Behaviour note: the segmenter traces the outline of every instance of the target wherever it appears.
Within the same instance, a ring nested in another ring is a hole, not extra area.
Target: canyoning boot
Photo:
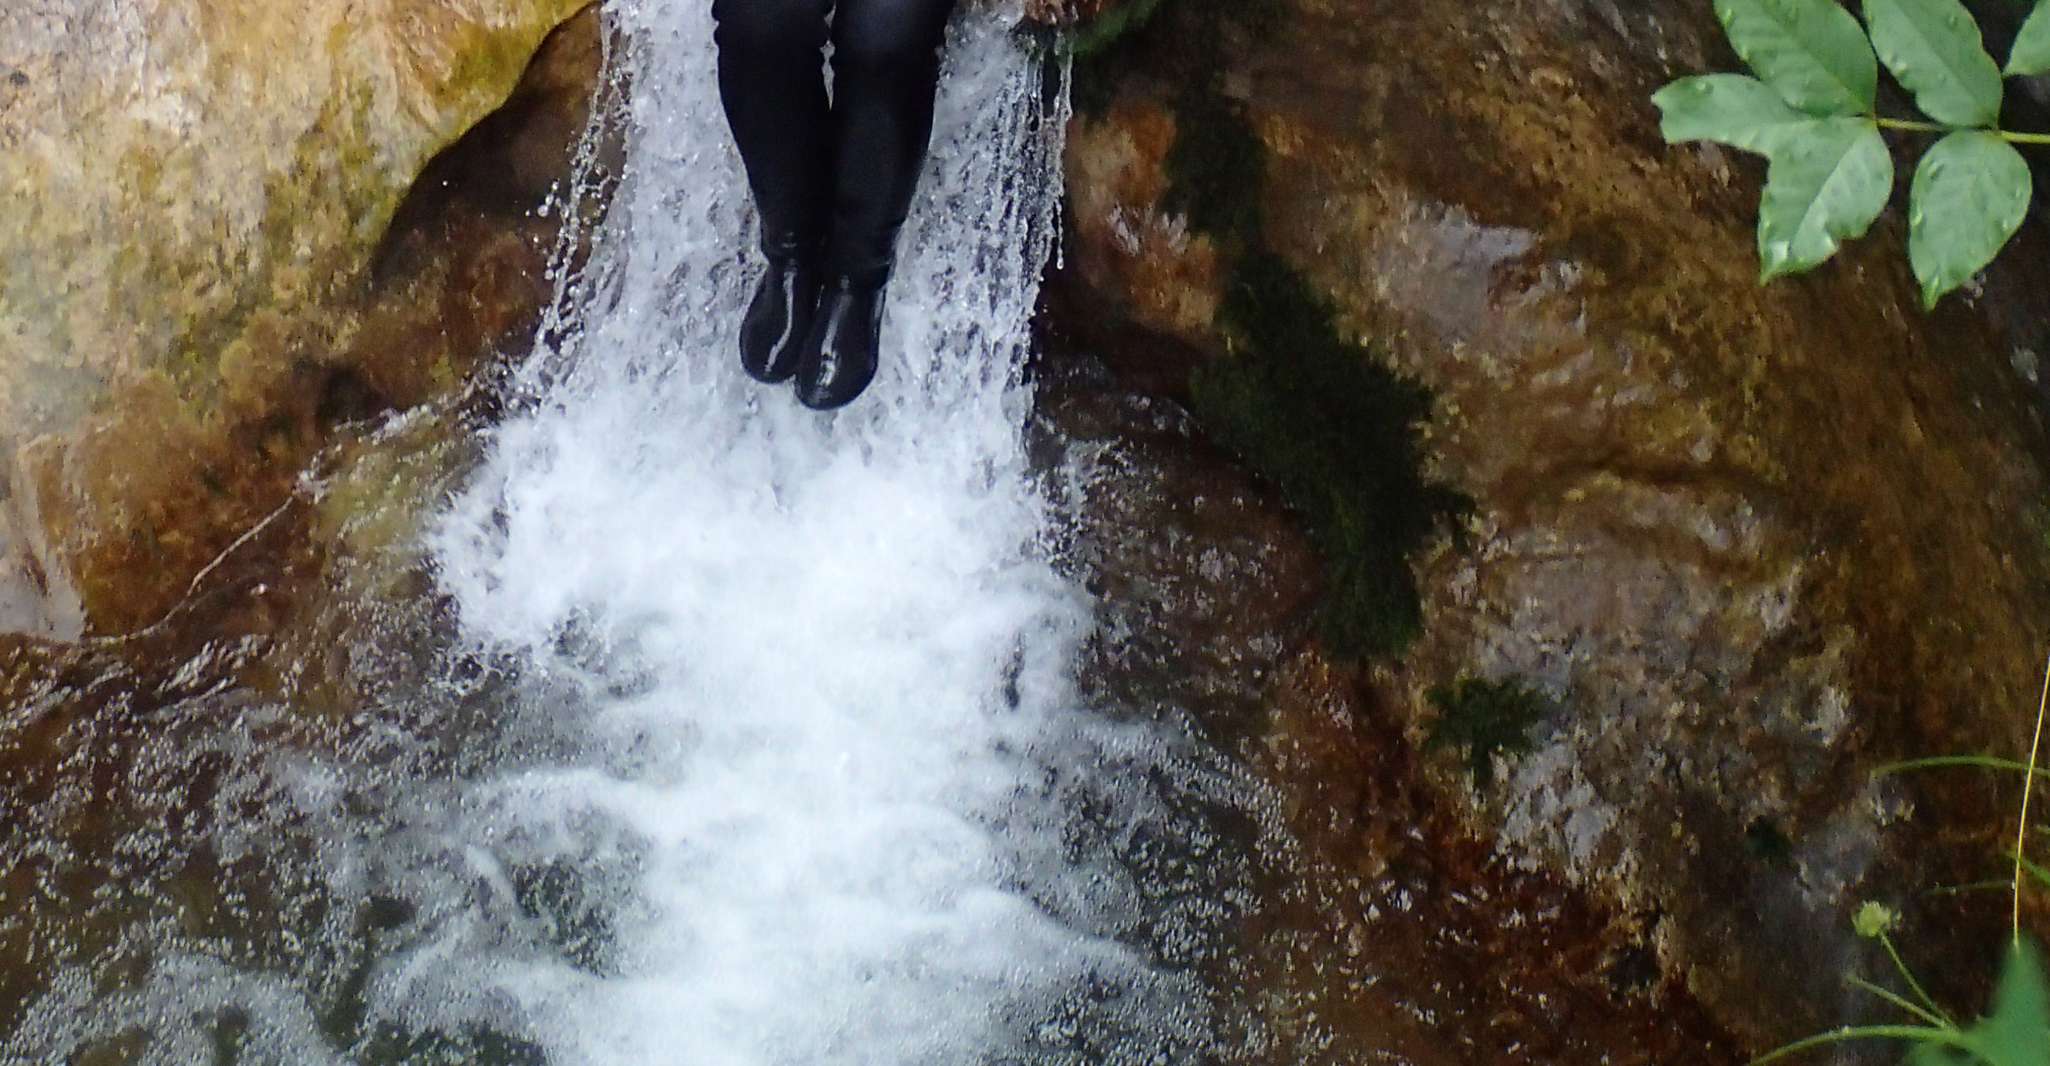
[[[859,396],[869,385],[877,372],[885,283],[864,283],[841,273],[828,282],[800,356],[796,384],[797,397],[805,407],[822,411],[843,407]]]
[[[742,365],[747,374],[759,382],[773,384],[789,380],[797,371],[801,354],[814,322],[823,285],[823,273],[816,262],[818,242],[792,235],[764,239],[763,246],[769,266],[758,285],[741,324],[740,344]]]

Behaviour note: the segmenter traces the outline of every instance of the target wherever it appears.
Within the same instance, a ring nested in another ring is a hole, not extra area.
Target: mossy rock
[[[1507,855],[1562,876],[1628,916],[1615,928],[1650,944],[1663,979],[1696,995],[1739,1045],[1759,1050],[1836,1022],[1837,972],[1788,962],[1858,952],[1846,918],[1862,892],[1976,880],[2012,832],[2013,789],[1963,775],[1871,778],[1886,761],[1939,752],[2022,753],[2030,741],[2050,580],[2040,500],[2050,496],[2046,393],[2037,354],[2050,350],[2050,232],[2030,224],[1972,297],[1923,314],[1899,249],[1906,222],[1897,212],[1813,276],[1759,287],[1753,233],[1763,165],[1711,149],[1666,145],[1647,97],[1675,76],[1732,66],[1710,6],[1671,0],[1452,6],[1409,0],[1276,0],[1257,21],[1213,0],[1169,0],[1077,70],[1082,108],[1070,137],[1068,274],[1053,290],[1070,308],[1058,324],[1134,379],[1194,398],[1209,430],[1278,486],[1314,529],[1336,436],[1306,412],[1339,407],[1314,382],[1329,338],[1367,342],[1365,363],[1430,391],[1429,423],[1410,423],[1430,476],[1474,497],[1464,548],[1427,545],[1411,558],[1423,633],[1367,675],[1373,702],[1419,743],[1440,715],[1427,693],[1442,678],[1519,676],[1575,709],[1483,793],[1455,774],[1420,774]],[[1256,341],[1244,294],[1292,291],[1290,319],[1323,324],[1281,344]],[[1950,898],[1924,916],[1971,937],[2000,935],[1999,909]],[[1409,417],[1392,398],[1379,425]]]

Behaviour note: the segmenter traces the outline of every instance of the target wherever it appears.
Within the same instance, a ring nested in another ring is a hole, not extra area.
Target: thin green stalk
[[[1883,128],[1917,132],[1946,133],[1950,132],[1955,128],[1946,125],[1924,121],[1873,116],[1876,123]]]
[[[1909,999],[1883,987],[1852,975],[1846,979],[1852,986],[1887,1002],[1904,1011],[1909,1013],[1933,1026],[1946,1027],[1953,1024],[1946,1018],[1929,1010]]]
[[[1879,939],[1899,973],[1910,989],[1944,1024],[1954,1024],[1917,980],[1898,952],[1889,935],[1883,931],[1879,934]]]
[[[2014,858],[2015,863],[2013,893],[2012,934],[2014,946],[2018,951],[2022,944],[2021,910],[2023,878],[2027,861],[2025,857],[2030,806],[2046,715],[2046,709],[2050,709],[2050,658],[2046,658],[2045,674],[2034,735],[2024,779],[2025,783]]]
[[[2030,763],[1987,756],[1938,756],[1886,764],[1873,769],[1874,776],[1883,776],[1904,771],[1952,767],[1973,767],[2020,772],[2050,780],[2050,768],[2043,768]]]
[[[1891,1039],[1915,1042],[1942,1044],[1970,1051],[1970,1046],[1961,1033],[1954,1029],[1926,1026],[1882,1025],[1878,1026],[1847,1027],[1792,1043],[1752,1060],[1751,1066],[1760,1066],[1806,1050],[1862,1039]]]
[[[2004,891],[2010,888],[2010,882],[2005,879],[1997,879],[1953,885],[1940,886],[1926,890],[1922,894],[1929,897],[1939,897],[1985,891]]]
[[[1945,134],[1971,128],[1920,120],[1895,118],[1873,115],[1873,120],[1880,128],[1904,131]],[[2030,133],[1994,129],[1986,131],[2012,143],[2034,145],[2050,145],[2050,133]]]
[[[2018,861],[2028,874],[2043,884],[2046,888],[2050,888],[2050,869],[2024,857],[2020,857],[2011,852],[2006,855],[2011,860]],[[2003,881],[1999,886],[2004,889],[2009,888],[2009,884]]]

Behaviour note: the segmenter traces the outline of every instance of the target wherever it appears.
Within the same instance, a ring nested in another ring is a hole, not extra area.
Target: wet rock
[[[65,561],[84,593],[91,631],[80,641],[0,634],[0,815],[29,859],[0,868],[0,1032],[10,1032],[36,1002],[63,1004],[61,961],[104,960],[118,931],[169,914],[249,955],[288,954],[272,888],[208,849],[116,856],[119,842],[221,838],[246,810],[221,793],[229,758],[278,758],[365,742],[370,705],[426,716],[451,750],[482,731],[490,681],[476,663],[451,664],[450,623],[425,564],[422,534],[435,506],[470,467],[494,390],[473,387],[526,353],[554,287],[547,272],[562,232],[561,192],[602,82],[601,20],[588,8],[549,33],[503,104],[426,161],[381,232],[354,238],[355,271],[317,302],[258,307],[220,354],[218,375],[184,388],[164,374],[114,375],[103,399],[70,432],[52,427],[24,446],[21,466],[49,478],[33,492],[7,492],[8,507],[60,500],[56,514],[20,524],[65,550],[27,550],[0,558]],[[47,591],[67,570],[33,571],[38,595],[0,600],[0,622],[48,632],[60,599]],[[588,211],[600,210],[616,156],[610,142],[597,146]],[[119,534],[66,540],[88,526]],[[247,746],[219,752],[224,736]]]
[[[1091,642],[1084,673],[1103,695],[1122,707],[1155,715],[1196,708],[1205,727],[1229,729],[1260,718],[1271,677],[1307,636],[1304,622],[1316,592],[1315,562],[1300,532],[1266,492],[1201,441],[1188,414],[1175,402],[1124,390],[1085,363],[1069,362],[1047,386],[1041,426],[1058,449],[1088,472],[1069,505],[1080,517],[1078,541],[1067,554],[1092,595],[1107,606],[1106,621]]]
[[[0,12],[0,190],[14,209],[0,226],[0,444],[5,490],[0,547],[10,626],[60,636],[127,633],[162,619],[208,562],[280,504],[300,468],[339,423],[453,391],[474,361],[538,303],[541,226],[511,223],[388,273],[369,270],[390,226],[426,164],[508,99],[538,48],[585,0],[389,5],[373,17],[340,0],[310,4],[12,5]],[[591,77],[569,92],[574,76],[528,86],[530,97],[558,100],[559,124],[579,127]],[[514,187],[563,168],[544,160],[493,180]],[[528,122],[536,143],[513,152],[545,157],[560,133]],[[535,203],[531,188],[512,188],[484,214]],[[456,311],[446,328],[426,308]]]
[[[1211,964],[1228,996],[1224,1025],[1237,1051],[1217,1061],[1298,1065],[1379,1061],[1425,1064],[1607,1062],[1623,1064],[1735,1062],[1717,1028],[1681,990],[1662,984],[1646,945],[1629,941],[1623,916],[1551,874],[1525,870],[1468,834],[1456,809],[1423,781],[1397,723],[1378,703],[1364,671],[1324,656],[1310,636],[1320,569],[1311,545],[1273,493],[1204,441],[1194,419],[1176,402],[1121,385],[1098,364],[1057,351],[1045,363],[1035,429],[1077,533],[1063,554],[1096,598],[1099,618],[1080,671],[1090,698],[1107,709],[1189,727],[1251,769],[1265,795],[1243,801],[1247,812],[1272,811],[1279,831],[1249,831],[1236,847],[1257,853],[1259,895]]]
[[[1477,791],[1457,756],[1306,767],[1305,774],[1393,771],[1423,782],[1510,862],[1587,890],[1622,917],[1613,933],[1689,988],[1753,1050],[1845,1018],[1841,973],[1871,961],[1847,924],[1855,902],[1987,875],[2015,795],[1995,781],[1942,776],[1872,782],[1873,766],[1898,756],[2025,749],[2050,592],[2042,386],[2033,365],[2050,340],[2043,233],[2035,227],[1972,292],[1925,316],[1917,310],[1898,216],[1814,276],[1757,287],[1751,225],[1762,168],[1746,157],[1661,142],[1648,95],[1670,77],[1731,67],[1706,5],[1509,1],[1460,7],[1404,2],[1218,4],[1172,3],[1082,69],[1071,159],[1070,259],[1052,313],[1141,387],[1179,395],[1210,360],[1257,358],[1224,312],[1250,253],[1276,255],[1329,302],[1332,327],[1435,395],[1426,437],[1433,473],[1475,501],[1463,546],[1447,540],[1416,554],[1423,636],[1371,673],[1372,702],[1404,745],[1420,745],[1437,719],[1428,691],[1470,677],[1528,682],[1556,708],[1492,791]],[[1947,899],[1920,910],[1932,957],[1995,927],[1993,909]],[[1219,135],[1219,117],[1244,128],[1251,154]],[[1353,843],[1369,865],[1380,843]]]

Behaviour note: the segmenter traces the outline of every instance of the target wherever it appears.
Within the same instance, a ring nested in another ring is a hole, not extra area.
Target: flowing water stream
[[[1063,523],[1026,451],[1028,321],[1056,231],[1062,96],[1002,13],[965,12],[953,28],[932,164],[911,224],[885,335],[890,358],[870,397],[828,418],[744,379],[731,352],[752,273],[750,209],[716,99],[708,6],[701,0],[628,0],[610,5],[629,130],[627,166],[587,268],[566,279],[542,348],[509,387],[514,401],[430,526],[426,553],[449,620],[437,684],[385,694],[338,745],[292,745],[288,711],[210,689],[163,709],[154,747],[125,770],[130,791],[162,798],[160,822],[84,856],[57,831],[97,803],[88,784],[41,801],[11,839],[61,880],[66,863],[97,863],[109,882],[72,921],[87,946],[60,956],[1,1048],[7,1062],[84,1061],[805,1064],[1199,1062],[1222,1037],[1205,968],[1227,919],[1232,863],[1191,861],[1210,762],[1174,729],[1089,704],[1074,677],[1094,608],[1057,559]],[[203,907],[181,891],[197,868],[217,884]],[[206,816],[173,815],[203,778]]]

